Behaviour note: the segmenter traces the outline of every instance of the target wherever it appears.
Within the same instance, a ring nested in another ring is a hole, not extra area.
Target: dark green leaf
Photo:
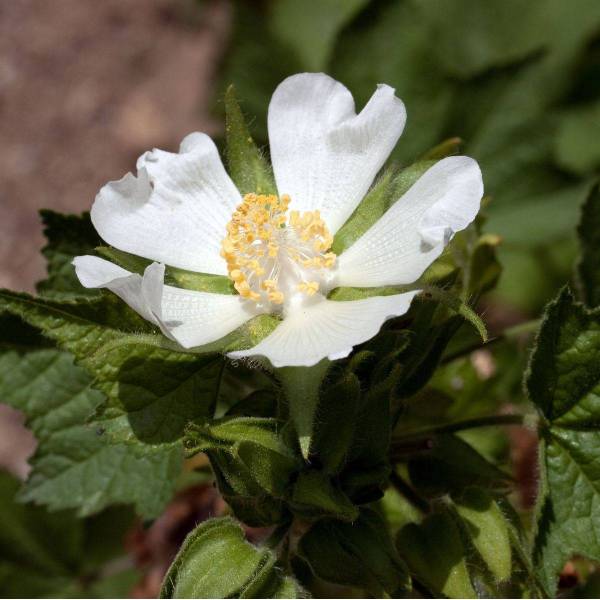
[[[578,283],[583,299],[588,306],[593,307],[600,305],[600,183],[596,183],[588,195],[582,209],[578,232],[581,248],[581,256],[577,271]]]
[[[448,512],[430,516],[420,524],[409,523],[400,530],[397,537],[397,547],[400,554],[406,561],[415,577],[436,595],[442,594],[451,598],[476,598],[477,594],[471,582],[467,564],[467,549],[463,543],[460,530]]]
[[[182,450],[175,446],[149,448],[144,451],[135,445],[111,444],[100,434],[101,428],[98,424],[85,425],[85,421],[103,399],[102,393],[91,388],[91,379],[85,370],[73,364],[73,358],[67,353],[51,349],[31,352],[21,356],[14,352],[0,353],[0,396],[3,401],[25,413],[28,425],[38,439],[38,446],[32,461],[33,469],[25,486],[20,495],[21,499],[46,505],[51,509],[77,508],[80,515],[85,516],[96,512],[111,504],[134,504],[138,513],[147,517],[157,516],[171,497],[182,462]]]
[[[430,448],[410,460],[408,465],[411,481],[421,492],[434,496],[453,491],[460,491],[471,485],[477,485],[488,488],[505,488],[509,480],[508,476],[487,460],[471,446],[453,434],[444,434],[436,437],[430,441]]]
[[[101,597],[102,589],[112,589],[110,596],[127,596],[134,581],[131,571],[127,570],[129,577],[117,581],[108,575],[107,563],[115,563],[123,552],[123,537],[132,520],[130,512],[119,510],[108,511],[93,518],[81,519],[66,511],[50,513],[41,508],[16,503],[13,499],[20,483],[4,472],[0,472],[0,509],[2,513],[2,526],[0,530],[0,594],[4,597]],[[112,568],[115,575],[124,573]]]
[[[302,538],[299,545],[299,555],[307,561],[315,575],[326,581],[342,585],[366,589],[376,597],[381,597],[384,592],[394,598],[410,590],[410,579],[405,565],[396,552],[386,526],[379,514],[371,509],[362,509],[359,519],[352,523],[329,520],[323,520],[316,523]]]
[[[542,481],[538,507],[538,529],[536,541],[536,560],[544,581],[551,593],[555,590],[557,574],[562,568],[566,560],[575,554],[600,561],[600,546],[596,529],[600,516],[598,509],[600,498],[600,470],[597,459],[600,448],[600,311],[587,309],[576,301],[566,288],[548,307],[540,331],[526,380],[528,394],[540,411],[543,421],[540,433],[542,441],[540,460]]]
[[[304,597],[303,591],[291,577],[283,575],[276,563],[275,556],[267,549],[256,548],[246,541],[242,529],[232,518],[222,518],[205,521],[189,534],[166,575],[160,595],[161,598],[291,598]]]
[[[80,296],[86,295],[91,296],[99,294],[97,290],[87,289],[82,286],[76,276],[72,261],[75,256],[88,254],[92,254],[94,249],[101,241],[92,224],[88,212],[81,215],[66,215],[43,209],[40,213],[44,227],[44,233],[48,242],[42,251],[47,261],[47,268],[48,274],[46,279],[38,283],[37,290],[43,295],[57,297]]]

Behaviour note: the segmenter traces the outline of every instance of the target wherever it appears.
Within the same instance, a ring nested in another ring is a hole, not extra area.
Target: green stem
[[[428,513],[430,510],[429,504],[422,498],[394,471],[390,475],[390,483],[396,490],[400,494],[422,513]]]
[[[441,434],[450,433],[481,427],[511,425],[524,425],[527,418],[525,415],[515,414],[508,414],[504,415],[494,415],[469,419],[421,430],[406,436],[400,437],[392,441],[392,451],[394,451],[396,445],[400,448],[404,447],[412,440],[426,438]]]
[[[468,355],[477,350],[486,349],[502,341],[511,341],[520,337],[537,331],[541,323],[541,319],[535,319],[507,328],[504,332],[484,343],[477,342],[464,348],[458,350],[443,357],[441,364],[446,364],[464,356]]]

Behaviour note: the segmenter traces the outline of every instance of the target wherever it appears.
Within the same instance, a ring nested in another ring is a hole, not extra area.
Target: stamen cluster
[[[241,296],[258,302],[267,301],[278,305],[283,304],[287,293],[297,291],[311,296],[318,292],[320,275],[324,269],[330,269],[335,264],[336,254],[329,252],[333,239],[318,210],[305,212],[291,211],[288,219],[287,212],[291,197],[285,195],[281,196],[250,193],[245,195],[242,202],[235,210],[227,227],[227,234],[222,243],[221,255],[225,258],[229,275]]]

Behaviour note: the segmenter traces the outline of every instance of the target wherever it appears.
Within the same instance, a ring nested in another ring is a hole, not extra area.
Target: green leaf
[[[0,510],[2,514],[2,526],[0,530],[0,589],[3,597],[97,597],[103,586],[112,584],[113,595],[124,596],[128,594],[134,582],[130,572],[127,581],[122,580],[117,588],[108,573],[107,565],[112,564],[110,569],[116,576],[119,570],[114,568],[123,553],[123,538],[132,521],[132,516],[128,511],[113,510],[85,520],[76,518],[73,513],[65,511],[50,513],[39,507],[15,503],[14,497],[21,483],[0,470]]]
[[[270,194],[277,193],[270,165],[258,148],[252,138],[236,97],[234,86],[230,85],[225,94],[226,128],[226,152],[229,174],[242,195],[249,193]]]
[[[310,452],[314,431],[315,422],[319,401],[321,386],[332,364],[328,359],[324,359],[312,367],[284,367],[275,370],[275,374],[281,382],[288,405],[291,419],[295,427],[303,457],[307,459]]]
[[[232,518],[222,518],[208,520],[201,524],[188,535],[165,577],[161,591],[160,598],[289,598],[306,597],[301,588],[291,577],[283,575],[276,563],[276,557],[267,549],[254,547],[245,540],[241,527]]]
[[[91,301],[63,302],[33,298],[27,295],[0,291],[0,307],[19,316],[42,331],[75,356],[76,360],[94,376],[94,387],[105,393],[107,400],[97,416],[106,430],[115,440],[148,444],[171,444],[181,437],[185,425],[189,420],[211,414],[217,397],[224,358],[216,353],[243,340],[266,334],[271,328],[271,317],[254,319],[221,340],[204,347],[195,349],[193,353],[183,351],[178,345],[153,332],[151,326],[116,297],[107,294]]]
[[[600,305],[600,183],[596,183],[588,195],[581,212],[581,216],[578,228],[578,234],[581,247],[581,255],[577,270],[578,284],[583,299],[588,306],[593,307]]]
[[[532,356],[526,382],[528,393],[542,415],[540,465],[542,482],[538,502],[538,528],[535,546],[535,558],[543,580],[551,594],[556,588],[556,579],[566,560],[576,554],[600,561],[600,548],[597,524],[600,519],[600,469],[597,459],[600,449],[600,310],[589,310],[575,301],[567,288],[547,308]]]
[[[111,504],[133,504],[139,514],[149,518],[158,515],[171,497],[182,462],[182,449],[172,446],[155,448],[142,452],[136,446],[120,444],[108,444],[97,424],[85,425],[86,420],[103,400],[102,394],[91,388],[92,380],[85,370],[73,364],[73,358],[67,353],[51,349],[32,351],[20,357],[16,352],[0,353],[0,396],[4,402],[24,412],[27,418],[27,426],[31,428],[38,442],[36,452],[31,461],[33,469],[20,495],[21,500],[47,505],[51,510],[77,508],[79,515],[86,516],[99,511]]]
[[[512,572],[512,553],[509,526],[507,520],[499,506],[489,494],[479,488],[468,488],[455,502],[456,511],[466,525],[468,533],[473,544],[497,582],[508,581]]]
[[[363,509],[355,523],[345,523],[334,520],[322,520],[313,525],[301,539],[298,548],[299,554],[309,565],[315,575],[326,581],[342,585],[363,588],[376,597],[382,597],[384,592],[393,597],[399,597],[410,590],[410,579],[405,565],[396,551],[385,524],[380,515],[372,509]]]
[[[166,265],[164,283],[177,287],[198,291],[225,294],[236,294],[231,278],[225,276],[194,272]],[[95,248],[96,253],[110,261],[133,273],[143,274],[145,269],[152,261],[111,247],[101,246]]]
[[[477,595],[472,585],[467,565],[467,549],[463,543],[460,530],[449,513],[445,512],[427,517],[421,524],[409,523],[399,531],[396,542],[399,553],[407,563],[415,578],[423,584],[436,595],[440,594],[452,598],[476,598]]]
[[[476,485],[490,489],[498,488],[505,489],[510,478],[494,465],[488,461],[471,446],[453,434],[444,434],[436,437],[430,441],[429,449],[409,460],[408,467],[412,483],[422,492],[435,497],[441,494],[453,491],[459,492],[472,485]]]
[[[556,157],[558,164],[572,172],[581,175],[594,172],[600,165],[600,145],[598,141],[600,134],[600,100],[587,106],[575,108],[562,119],[556,138]]]
[[[47,278],[37,284],[38,292],[47,296],[56,297],[82,296],[84,295],[93,296],[98,294],[97,290],[87,289],[82,286],[76,276],[72,261],[75,256],[93,253],[94,249],[101,241],[92,224],[88,212],[81,215],[66,215],[43,209],[40,213],[44,227],[44,233],[47,239],[47,243],[42,252],[46,259],[48,273]]]
[[[302,65],[303,70],[316,72],[325,70],[338,32],[347,23],[359,13],[369,0],[309,0],[299,3],[294,0],[280,0],[272,6],[270,22],[272,32],[294,50]]]

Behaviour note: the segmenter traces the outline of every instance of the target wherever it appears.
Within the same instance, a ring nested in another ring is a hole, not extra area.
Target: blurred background
[[[406,165],[443,139],[458,136],[464,141],[463,150],[481,162],[490,201],[486,228],[504,237],[500,254],[506,269],[497,294],[507,310],[534,315],[568,275],[575,252],[574,235],[579,205],[600,165],[600,2],[596,0],[485,0],[238,0],[52,0],[0,0],[0,135],[3,159],[0,168],[0,286],[31,291],[45,270],[39,250],[43,242],[37,212],[41,206],[72,213],[88,209],[100,185],[133,169],[136,156],[154,146],[174,150],[188,131],[201,130],[219,138],[222,132],[221,95],[226,84],[235,83],[246,113],[254,119],[254,135],[266,145],[266,111],[272,90],[287,75],[301,71],[326,71],[347,85],[361,107],[380,81],[394,86],[408,108],[408,124],[392,159]]]
[[[88,210],[100,186],[134,168],[137,156],[153,146],[175,151],[181,138],[192,130],[205,131],[220,141],[223,130],[222,93],[233,82],[258,142],[267,145],[266,112],[273,89],[285,76],[302,71],[326,71],[351,89],[360,110],[380,81],[392,85],[407,106],[408,124],[392,158],[399,165],[408,165],[432,147],[451,136],[463,139],[462,152],[476,158],[482,166],[489,202],[485,229],[503,237],[499,252],[504,269],[497,292],[481,308],[489,322],[512,324],[537,316],[542,306],[570,276],[577,251],[575,233],[579,207],[600,169],[600,0],[269,0],[0,0],[0,287],[31,291],[44,275],[43,238],[37,211],[42,207],[70,213]],[[18,413],[0,404],[0,464],[22,478],[28,473],[27,458],[36,444]],[[189,509],[193,517],[207,507]],[[157,569],[155,588],[163,572]]]

